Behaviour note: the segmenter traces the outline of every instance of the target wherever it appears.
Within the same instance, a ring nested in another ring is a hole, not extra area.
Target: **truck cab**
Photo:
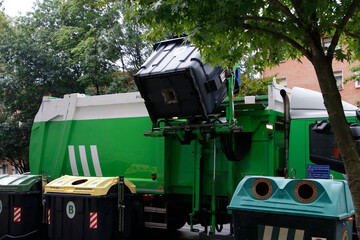
[[[337,145],[334,133],[328,120],[328,115],[325,107],[323,103],[323,99],[321,94],[317,92],[305,89],[295,87],[291,92],[290,111],[291,122],[290,127],[289,154],[289,176],[299,178],[308,178],[308,165],[328,165],[330,168],[330,176],[336,179],[343,179],[345,172],[338,146]],[[343,102],[343,106],[346,117],[353,135],[357,143],[358,151],[360,151],[359,119],[360,119],[359,109],[349,103]]]

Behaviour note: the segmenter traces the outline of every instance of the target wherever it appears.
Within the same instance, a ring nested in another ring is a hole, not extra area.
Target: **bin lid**
[[[261,176],[253,177],[247,176],[239,184],[227,209],[234,210],[267,213],[308,217],[332,219],[344,219],[353,216],[355,213],[350,191],[347,182],[343,180],[307,179],[287,179],[279,177],[265,177]]]
[[[41,181],[42,179],[41,175],[10,175],[6,174],[4,175],[0,175],[0,191],[2,192],[6,191],[7,192],[26,192],[30,190],[33,186],[35,184]]]
[[[93,177],[71,176],[65,175],[61,177],[52,181],[45,186],[45,193],[58,193],[77,194],[81,194],[95,196],[101,196],[106,195],[111,187],[119,183],[118,177]],[[130,190],[133,194],[135,191],[135,186],[125,179],[125,184]]]

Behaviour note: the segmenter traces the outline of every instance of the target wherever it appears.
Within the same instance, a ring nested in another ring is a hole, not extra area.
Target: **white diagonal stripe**
[[[97,218],[97,214],[96,213],[92,215],[90,219],[90,222],[92,222],[94,218]]]
[[[278,240],[287,240],[287,237],[289,229],[287,228],[280,228],[279,235],[279,236]]]
[[[69,154],[70,164],[71,167],[72,173],[74,176],[78,176],[79,174],[78,175],[78,170],[77,168],[75,155],[74,146],[70,145],[68,147]]]
[[[264,234],[263,239],[264,240],[271,240],[273,228],[272,226],[265,226]]]
[[[20,214],[19,213],[21,210],[21,208],[15,208],[14,211],[14,215]]]
[[[304,230],[300,230],[298,228],[295,232],[294,240],[303,240],[304,238]]]
[[[16,222],[20,222],[21,220],[21,208],[19,207],[15,207],[14,210],[14,220],[12,221]]]
[[[97,228],[97,212],[90,212],[90,229],[94,229]]]
[[[94,221],[90,226],[90,228],[94,228],[95,225],[97,225],[97,221]]]
[[[86,176],[90,176],[90,175],[87,159],[86,154],[85,147],[84,145],[80,145],[79,148],[81,162],[85,177]]]
[[[91,145],[90,147],[91,151],[92,159],[96,175],[96,176],[101,177],[102,175],[101,167],[99,161],[98,153],[97,150],[97,146],[95,145]]]

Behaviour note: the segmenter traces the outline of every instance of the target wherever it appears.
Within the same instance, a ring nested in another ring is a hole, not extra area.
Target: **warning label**
[[[307,165],[307,178],[310,179],[330,179],[330,166],[328,165]]]

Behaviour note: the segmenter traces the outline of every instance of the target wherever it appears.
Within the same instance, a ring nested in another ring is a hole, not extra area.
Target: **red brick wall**
[[[9,175],[13,174],[13,166],[9,163],[5,161],[6,162],[0,162],[1,165],[7,165],[7,170],[8,170],[7,174],[11,174]],[[0,175],[2,172],[1,170]]]
[[[281,78],[286,77],[287,83],[287,88],[292,88],[296,86],[305,88],[321,92],[319,86],[316,76],[315,71],[311,63],[304,57],[300,59],[302,63],[296,60],[289,60],[271,69],[270,68],[266,68],[263,74],[264,78],[278,73],[277,78]],[[350,81],[346,84],[344,84],[343,90],[339,90],[342,96],[342,100],[355,105],[356,101],[360,101],[360,88],[355,88],[355,81]],[[333,61],[333,71],[343,70],[343,78],[344,80],[348,77],[353,74],[348,68],[349,64],[346,62],[343,63],[338,61]],[[360,64],[358,61],[354,64]]]

